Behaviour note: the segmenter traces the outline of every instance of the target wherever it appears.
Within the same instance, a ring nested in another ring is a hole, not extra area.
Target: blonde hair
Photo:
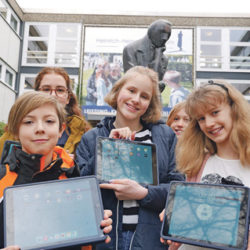
[[[186,100],[186,113],[190,116],[191,120],[181,137],[177,143],[176,152],[177,166],[178,170],[184,173],[189,177],[195,176],[199,171],[204,159],[206,153],[215,154],[217,150],[216,144],[205,135],[200,128],[197,119],[200,111],[207,112],[211,107],[215,107],[219,104],[228,103],[231,107],[231,112],[233,124],[232,130],[230,136],[230,141],[233,147],[234,151],[238,153],[240,161],[243,166],[250,166],[250,126],[249,128],[250,120],[250,105],[239,91],[231,85],[223,81],[217,81],[215,82],[211,81],[210,84],[205,84],[192,92]]]
[[[152,97],[148,108],[146,112],[142,115],[141,120],[142,120],[147,123],[152,122],[152,123],[156,123],[161,117],[161,104],[159,96],[160,96],[158,84],[158,77],[157,73],[150,69],[146,67],[140,66],[136,66],[134,67],[129,69],[115,84],[105,98],[105,102],[115,109],[117,109],[117,98],[119,94],[120,90],[121,90],[125,83],[132,80],[138,74],[146,76],[150,79],[152,83],[153,89]]]
[[[52,105],[55,109],[58,116],[59,122],[59,131],[61,131],[63,125],[66,121],[65,116],[65,112],[63,107],[56,99],[56,98],[50,95],[40,92],[30,91],[20,96],[16,101],[12,107],[9,114],[8,121],[8,131],[16,137],[18,137],[19,129],[20,126],[22,121],[27,114],[36,109],[44,105]]]
[[[167,120],[166,123],[169,126],[171,126],[178,113],[179,112],[183,109],[185,109],[186,101],[183,101],[177,104],[172,108],[170,112]]]

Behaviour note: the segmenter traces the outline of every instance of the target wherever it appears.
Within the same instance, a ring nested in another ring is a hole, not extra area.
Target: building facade
[[[57,66],[65,68],[69,74],[75,91],[82,105],[86,105],[87,87],[87,81],[97,63],[105,60],[109,61],[111,68],[118,65],[122,69],[122,48],[128,43],[139,38],[144,35],[149,24],[158,19],[166,19],[173,24],[173,32],[167,44],[166,54],[169,59],[169,68],[180,70],[182,74],[183,83],[190,87],[194,87],[209,79],[224,79],[233,84],[250,100],[250,15],[246,17],[217,17],[187,16],[163,16],[147,15],[143,16],[123,15],[98,15],[76,14],[36,13],[24,13],[14,0],[0,0],[0,29],[1,33],[0,46],[0,121],[6,122],[10,108],[19,94],[32,89],[35,76],[45,66]],[[93,107],[85,114],[89,120],[98,120],[111,111],[109,110],[94,108]],[[167,106],[167,94],[167,89],[163,98]]]

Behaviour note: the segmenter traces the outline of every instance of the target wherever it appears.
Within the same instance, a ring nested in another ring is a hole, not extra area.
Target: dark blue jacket
[[[175,171],[175,153],[176,137],[172,129],[162,122],[155,124],[143,124],[151,130],[153,143],[157,144],[157,160],[159,172],[159,176],[160,186],[148,186],[148,195],[142,200],[138,201],[140,206],[139,211],[139,218],[135,233],[132,239],[132,245],[131,249],[136,250],[155,250],[166,249],[167,247],[160,243],[160,235],[161,223],[159,219],[159,213],[164,209],[169,184],[166,184],[173,180],[183,180],[183,176]],[[92,129],[83,135],[81,141],[76,150],[76,161],[79,166],[83,176],[95,174],[95,161],[96,139],[99,136],[103,136],[108,137],[115,118],[106,117],[102,122],[98,124],[96,128]],[[122,249],[122,223],[123,203],[122,201],[118,201],[113,190],[102,189],[103,204],[105,209],[111,209],[113,213],[112,217],[113,221],[113,228],[110,234],[111,238],[111,244],[106,244],[98,245],[96,249]]]

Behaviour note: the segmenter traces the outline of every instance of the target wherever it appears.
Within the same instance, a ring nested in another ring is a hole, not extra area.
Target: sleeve
[[[83,135],[79,144],[76,150],[76,162],[80,169],[80,175],[83,176],[92,175],[94,174],[95,158],[95,151],[96,137],[94,134],[94,133],[93,129]]]

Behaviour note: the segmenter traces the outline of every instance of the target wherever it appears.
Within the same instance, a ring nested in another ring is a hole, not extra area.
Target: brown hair
[[[63,106],[58,102],[54,96],[48,95],[41,92],[37,92],[31,91],[20,96],[16,101],[12,107],[9,114],[8,121],[8,131],[16,137],[18,137],[19,128],[21,124],[22,121],[27,114],[36,109],[44,105],[49,105],[53,106],[56,110],[58,116],[59,122],[59,130],[61,131],[63,124],[66,123],[65,114],[65,112]]]
[[[231,85],[223,81],[216,81],[216,83],[210,84],[205,84],[193,91],[188,97],[186,101],[186,113],[190,116],[191,120],[181,137],[178,141],[176,151],[177,166],[180,171],[186,174],[190,177],[195,176],[199,171],[206,153],[215,154],[217,151],[216,143],[208,138],[201,130],[197,120],[200,111],[206,111],[219,104],[228,103],[231,107],[231,112],[233,123],[232,130],[230,136],[230,141],[234,149],[239,155],[240,162],[244,166],[250,166],[250,126],[249,128],[250,120],[250,105],[239,91]]]
[[[150,69],[146,67],[140,66],[136,66],[134,67],[129,69],[114,85],[111,90],[107,95],[104,100],[108,104],[115,109],[117,109],[117,98],[120,91],[126,82],[131,81],[136,75],[140,74],[146,76],[150,79],[152,83],[153,89],[152,97],[148,108],[141,118],[141,120],[142,120],[148,123],[150,122],[154,123],[158,121],[161,117],[161,104],[159,96],[160,96],[158,84],[158,77],[157,73]]]
[[[177,104],[172,108],[170,112],[167,120],[166,123],[168,126],[172,126],[171,125],[173,122],[178,112],[182,110],[183,109],[185,109],[186,101],[183,101]]]
[[[40,86],[40,84],[44,76],[48,74],[57,74],[61,76],[65,79],[66,85],[69,92],[69,103],[66,105],[65,110],[67,111],[68,115],[75,115],[82,116],[81,110],[78,104],[77,98],[76,97],[72,90],[70,79],[68,74],[63,68],[57,67],[45,67],[39,72],[35,80],[34,88],[37,92],[39,90]]]

